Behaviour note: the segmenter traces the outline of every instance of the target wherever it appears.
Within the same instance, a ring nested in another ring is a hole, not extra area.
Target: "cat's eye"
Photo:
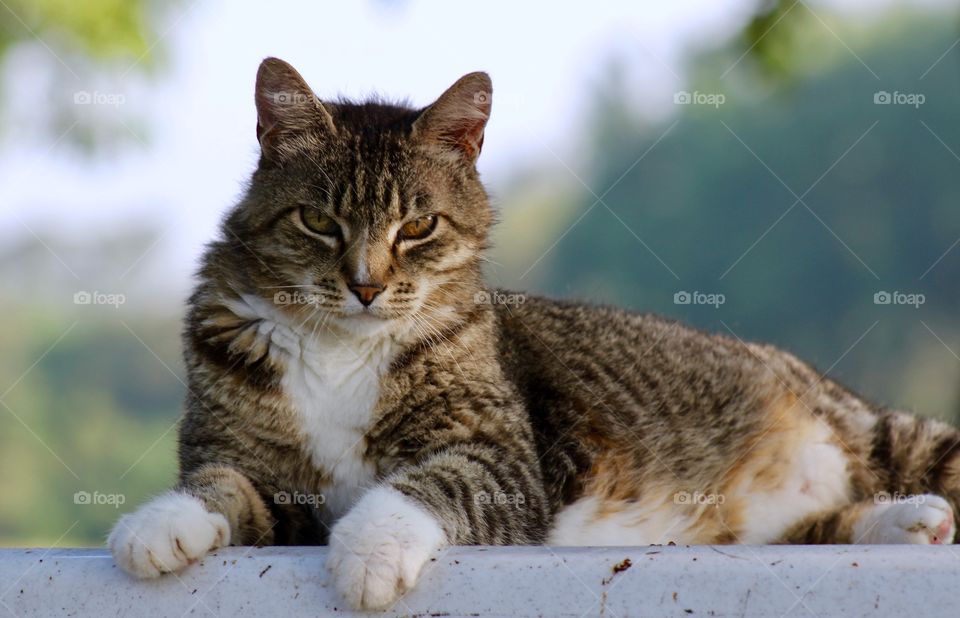
[[[397,240],[419,240],[427,237],[435,230],[438,220],[437,215],[428,215],[408,222],[402,226],[398,233]]]
[[[340,227],[334,219],[324,214],[315,208],[305,206],[301,206],[300,212],[301,220],[304,226],[311,231],[318,234],[335,237],[340,235],[341,231]]]

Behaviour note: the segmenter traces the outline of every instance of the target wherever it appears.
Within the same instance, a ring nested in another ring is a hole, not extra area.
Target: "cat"
[[[376,100],[361,103],[320,101],[292,66],[270,57],[258,69],[255,92],[260,160],[244,197],[222,222],[221,236],[206,249],[183,332],[189,391],[179,433],[179,482],[175,488],[120,519],[107,540],[119,567],[140,578],[175,572],[224,545],[329,544],[327,566],[335,588],[354,608],[386,608],[408,591],[437,549],[456,544],[636,545],[658,543],[951,543],[960,491],[960,432],[946,424],[875,406],[780,349],[701,332],[665,318],[487,289],[481,274],[494,215],[476,168],[492,103],[492,85],[486,73],[469,73],[423,110]]]

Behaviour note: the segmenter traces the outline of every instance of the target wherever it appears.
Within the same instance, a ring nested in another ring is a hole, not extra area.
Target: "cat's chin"
[[[391,334],[392,330],[395,326],[395,320],[382,317],[366,311],[363,311],[336,318],[336,326],[352,336],[360,338],[370,338],[383,336]]]

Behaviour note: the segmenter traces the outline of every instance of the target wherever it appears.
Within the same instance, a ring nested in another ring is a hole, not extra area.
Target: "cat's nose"
[[[364,306],[369,306],[380,293],[384,290],[385,286],[382,284],[369,282],[363,283],[351,283],[348,287]]]

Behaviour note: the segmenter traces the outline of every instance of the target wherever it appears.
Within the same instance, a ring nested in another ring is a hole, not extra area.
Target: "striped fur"
[[[257,100],[262,157],[245,196],[223,223],[222,234],[207,250],[183,333],[190,391],[179,435],[180,492],[198,498],[212,514],[224,515],[234,544],[332,544],[334,580],[354,606],[386,606],[413,584],[426,555],[439,544],[617,543],[858,542],[858,537],[934,543],[954,534],[945,514],[960,501],[960,434],[950,426],[877,407],[779,349],[700,332],[660,317],[531,297],[516,303],[491,303],[480,272],[493,214],[474,165],[490,105],[490,84],[485,74],[468,74],[425,111],[382,103],[320,102],[290,65],[268,58],[258,78]],[[943,496],[915,522],[887,515],[882,496],[920,496]],[[111,544],[122,565],[143,548],[122,531],[155,524],[157,509],[149,519],[131,516],[120,523]],[[319,238],[298,218],[302,209],[315,209],[339,223],[340,236]],[[406,241],[397,236],[402,223],[427,215],[438,216],[437,229],[424,240]],[[348,288],[358,277],[375,278],[384,290],[368,308]],[[866,522],[922,530],[929,519],[929,536],[862,529]]]

